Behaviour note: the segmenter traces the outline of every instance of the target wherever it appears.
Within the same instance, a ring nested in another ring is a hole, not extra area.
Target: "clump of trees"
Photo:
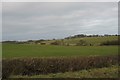
[[[64,45],[64,42],[62,41],[55,41],[50,44],[52,45]]]
[[[57,41],[53,42],[52,41],[51,45],[57,45],[61,44]]]
[[[36,40],[35,43],[37,44],[42,42],[46,40],[40,39],[42,40]]]
[[[111,41],[107,41],[100,44],[101,45],[120,45],[120,40],[115,40]]]
[[[15,44],[19,42],[17,41],[4,41],[1,43],[10,43]]]

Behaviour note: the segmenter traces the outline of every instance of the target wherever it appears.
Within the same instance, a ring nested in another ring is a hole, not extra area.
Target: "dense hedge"
[[[1,79],[4,80],[119,80],[119,78],[10,78],[8,79]]]
[[[10,76],[11,75],[35,75],[42,74],[55,73],[59,72],[74,71],[80,70],[84,69],[97,68],[105,67],[117,64],[118,62],[118,56],[92,56],[90,57],[59,57],[43,58],[24,58],[8,59],[3,59],[3,63],[2,61],[3,67],[2,66],[3,72],[3,78],[6,78]]]

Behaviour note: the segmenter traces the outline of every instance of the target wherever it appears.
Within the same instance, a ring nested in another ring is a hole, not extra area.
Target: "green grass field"
[[[3,50],[3,58],[19,57],[48,57],[52,56],[50,57],[59,56],[86,56],[95,55],[95,56],[99,55],[103,56],[104,55],[117,55],[118,53],[118,46],[60,46],[44,45],[28,44],[3,44],[2,48]]]

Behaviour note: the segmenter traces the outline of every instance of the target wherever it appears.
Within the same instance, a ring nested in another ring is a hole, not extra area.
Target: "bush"
[[[87,44],[87,42],[83,40],[81,40],[75,45],[80,46],[86,46]]]
[[[100,44],[101,45],[120,45],[120,41],[116,40],[112,40],[114,41],[107,41]]]
[[[55,41],[50,44],[52,45],[61,45],[61,42],[59,41]]]
[[[3,78],[7,78],[11,75],[36,75],[43,74],[54,73],[70,71],[76,71],[84,69],[97,68],[105,67],[113,65],[118,64],[118,56],[92,56],[90,57],[57,57],[41,58],[25,58],[9,59],[3,59],[3,68],[2,66],[3,72]]]

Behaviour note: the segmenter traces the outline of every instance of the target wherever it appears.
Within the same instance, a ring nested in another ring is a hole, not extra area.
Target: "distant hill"
[[[42,39],[38,40],[30,40],[22,42],[18,41],[5,41],[2,43],[10,43],[14,44],[12,43],[19,44],[34,44],[49,45],[63,45],[67,46],[74,45],[72,46],[76,45],[80,46],[78,45],[83,46],[97,46],[102,44],[105,45],[103,44],[108,44],[109,43],[110,45],[111,41],[113,45],[115,41],[115,46],[116,44],[116,43],[118,40],[118,35],[89,35],[79,34],[81,35],[76,35],[67,37],[63,39],[59,39],[47,40]]]
[[[62,43],[65,43],[67,46],[67,44],[72,45],[77,45],[75,44],[79,43],[80,39],[81,40],[85,41],[87,45],[95,45],[93,46],[98,45],[99,45],[104,42],[109,41],[118,40],[118,36],[104,36],[100,37],[86,37],[72,38],[66,39],[54,40],[46,41],[42,41],[49,44],[53,42],[58,41]]]

